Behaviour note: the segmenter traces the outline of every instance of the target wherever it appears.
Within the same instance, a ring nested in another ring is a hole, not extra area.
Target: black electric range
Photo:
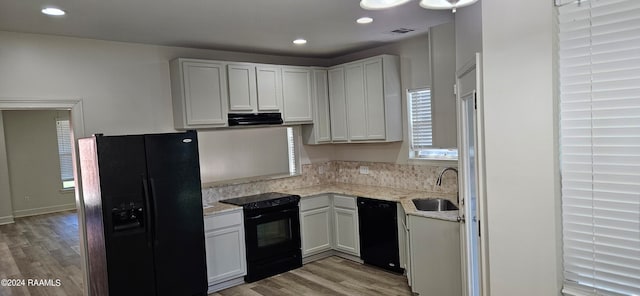
[[[271,192],[223,200],[219,202],[243,206],[245,233],[245,239],[247,258],[247,274],[245,278],[245,282],[252,282],[297,268],[302,266],[299,212],[299,201],[301,196]]]
[[[241,206],[246,210],[250,210],[265,209],[293,204],[297,205],[300,199],[300,196],[274,192],[270,192],[259,194],[234,198],[222,200],[219,202]]]

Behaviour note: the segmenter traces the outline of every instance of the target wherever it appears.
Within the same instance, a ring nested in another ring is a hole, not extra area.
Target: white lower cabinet
[[[326,194],[302,199],[300,203],[300,215],[302,250],[302,254],[303,258],[333,250],[341,253],[359,257],[360,255],[358,217],[355,197],[338,195]]]
[[[210,292],[221,290],[244,282],[242,277],[247,273],[246,263],[245,238],[243,220],[243,213],[241,207],[240,209],[205,216],[205,235],[206,257],[209,291]]]
[[[338,195],[334,195],[333,199],[334,211],[334,223],[335,227],[334,236],[334,249],[352,255],[359,257],[360,255],[360,249],[358,215],[355,197]]]
[[[302,256],[305,257],[327,251],[331,250],[332,233],[331,204],[330,195],[323,195],[301,200],[300,205],[300,219],[302,250]]]
[[[407,219],[409,230],[409,268],[410,284],[413,292],[423,295],[456,296],[462,295],[461,265],[460,250],[460,223],[409,215]]]

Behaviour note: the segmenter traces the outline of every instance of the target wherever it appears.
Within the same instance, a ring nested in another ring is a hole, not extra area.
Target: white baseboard
[[[328,257],[335,256],[345,259],[353,261],[358,263],[363,264],[363,262],[359,257],[334,250],[329,250],[323,252],[307,256],[302,259],[304,265],[305,264],[310,263],[314,261],[320,260]]]
[[[0,217],[0,225],[9,224],[14,223],[14,216],[10,215],[11,216]]]
[[[14,217],[18,218],[20,217],[24,217],[45,214],[59,212],[61,211],[74,210],[76,209],[76,203],[68,204],[47,207],[35,208],[34,209],[18,210],[14,211]]]
[[[244,278],[242,275],[241,277],[225,281],[217,284],[211,285],[208,288],[208,294],[214,293],[218,291],[233,287],[239,285],[243,284],[245,283]]]

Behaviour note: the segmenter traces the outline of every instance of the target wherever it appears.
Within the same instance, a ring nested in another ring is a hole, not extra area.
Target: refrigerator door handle
[[[146,230],[147,236],[147,243],[149,247],[151,247],[151,243],[153,240],[152,225],[153,223],[151,215],[151,204],[149,192],[149,188],[147,179],[143,174],[142,179],[143,189],[144,193],[145,203],[146,212],[144,213],[146,217],[147,231]]]
[[[154,216],[153,214],[153,216],[154,234],[158,234],[158,228],[157,230],[158,225],[157,216],[158,211],[157,204],[154,199],[154,202],[152,203]],[[155,183],[153,178],[149,178],[150,184],[150,195],[151,197],[155,197]],[[158,245],[158,241],[154,235],[153,240],[154,244],[155,245],[153,246]]]

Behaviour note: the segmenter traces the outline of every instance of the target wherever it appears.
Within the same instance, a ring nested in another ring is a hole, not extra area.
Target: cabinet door
[[[334,208],[335,238],[335,248],[336,250],[351,254],[355,256],[360,256],[359,239],[359,228],[358,224],[357,211],[352,209]]]
[[[365,80],[363,68],[363,64],[359,63],[357,64],[350,64],[345,67],[345,87],[347,111],[348,135],[350,140],[367,140],[367,126],[366,105],[365,84]]]
[[[302,256],[304,257],[325,251],[331,250],[331,231],[330,207],[324,207],[322,208],[305,211],[300,214],[301,218],[300,220],[302,236]]]
[[[311,69],[287,67],[281,69],[282,70],[283,98],[283,120],[286,122],[310,122],[314,119],[312,117],[311,92]]]
[[[382,59],[375,59],[364,63],[365,91],[366,108],[365,109],[367,121],[366,132],[366,138],[372,140],[385,139],[385,112],[384,99],[383,76],[383,70]]]
[[[422,295],[462,296],[462,277],[460,247],[460,223],[409,215],[408,218],[410,230],[409,235],[410,253],[410,266],[412,281],[411,285],[412,291]]]
[[[208,283],[211,285],[227,280],[239,277],[246,274],[246,260],[244,240],[244,231],[241,225],[240,226],[211,231],[205,233],[206,256],[207,265]]]
[[[187,126],[212,125],[218,125],[223,126],[227,124],[226,107],[226,82],[223,65],[219,63],[193,62],[182,62],[182,67],[184,90],[184,108]]]
[[[345,76],[343,67],[339,67],[328,70],[329,97],[330,103],[331,140],[334,142],[344,142],[348,140],[347,131],[347,120],[345,88]]]
[[[280,112],[280,107],[282,104],[282,85],[281,70],[279,67],[257,66],[256,71],[257,97],[257,110],[259,111]]]
[[[314,80],[313,82],[314,90],[315,114],[314,127],[316,134],[316,142],[327,142],[331,141],[330,114],[330,110],[327,80],[327,70],[313,70],[313,76]]]
[[[255,68],[253,65],[237,64],[229,64],[227,67],[229,94],[229,110],[235,112],[254,112],[256,109],[257,98],[256,89],[256,83]]]

